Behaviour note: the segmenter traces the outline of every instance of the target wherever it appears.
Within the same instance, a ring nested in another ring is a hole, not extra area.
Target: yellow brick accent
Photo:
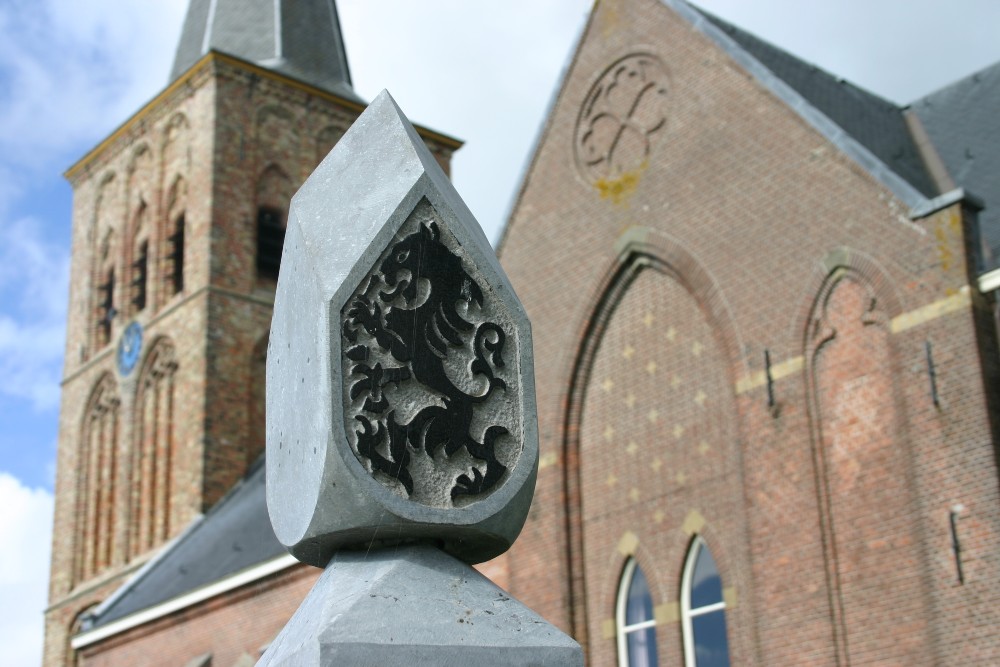
[[[957,292],[919,308],[897,316],[891,320],[890,327],[892,333],[899,333],[928,322],[945,315],[970,307],[974,302],[969,286],[962,286]],[[802,370],[804,366],[804,358],[797,355],[771,367],[772,380],[776,381]],[[765,385],[767,381],[766,371],[762,370],[744,376],[736,382],[736,393],[741,394]]]
[[[654,607],[654,619],[658,625],[663,625],[678,622],[680,618],[680,614],[679,603],[675,602],[669,602]]]
[[[553,452],[544,455],[539,458],[538,469],[540,471],[548,467],[553,466],[558,462],[557,455]]]
[[[775,381],[802,370],[804,366],[804,358],[801,356],[797,356],[771,366],[771,377]],[[741,394],[761,386],[766,385],[767,381],[766,370],[758,371],[739,379],[736,384],[736,393]]]
[[[971,306],[972,302],[969,286],[964,286],[954,294],[893,318],[891,322],[891,332],[897,333],[907,330],[942,316]]]
[[[627,531],[622,536],[619,541],[617,548],[620,554],[624,556],[633,556],[639,544],[639,539],[632,531]]]
[[[736,590],[734,587],[726,587],[723,591],[723,598],[727,609],[731,609],[736,607],[738,602],[738,598]]]
[[[606,619],[601,623],[602,633],[602,637],[605,639],[613,639],[616,635],[616,624],[614,619]]]
[[[681,528],[687,535],[692,536],[700,532],[706,523],[706,520],[698,510],[691,510],[686,517]]]

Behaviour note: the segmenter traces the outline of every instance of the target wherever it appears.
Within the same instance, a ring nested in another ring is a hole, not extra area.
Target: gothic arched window
[[[115,261],[116,249],[116,242],[114,233],[109,230],[104,237],[98,250],[98,260],[94,277],[96,285],[94,307],[94,351],[98,350],[111,342],[112,322],[117,313]]]
[[[149,248],[148,233],[146,221],[148,207],[145,202],[141,201],[134,217],[132,229],[132,243],[129,266],[129,314],[134,315],[144,310],[147,304],[147,295],[149,264]]]
[[[658,663],[654,607],[648,583],[642,570],[634,558],[630,558],[626,563],[619,584],[616,609],[616,632],[618,645],[619,665],[623,667],[656,667]]]
[[[290,179],[279,167],[272,165],[263,172],[257,188],[257,213],[256,228],[257,244],[256,261],[257,277],[265,282],[277,280],[286,226],[286,220],[292,187]]]
[[[131,466],[131,486],[129,552],[130,557],[138,556],[168,538],[170,533],[170,506],[174,450],[174,377],[177,367],[173,345],[167,339],[159,339],[150,349],[140,375],[135,408],[136,412],[134,438]]]
[[[725,604],[721,579],[715,562],[704,540],[697,536],[691,546],[684,569],[682,582],[681,605],[686,667],[729,667],[730,663],[725,614]]]
[[[183,212],[174,219],[171,232],[168,238],[168,258],[169,270],[167,274],[168,288],[168,294],[172,295],[180,293],[184,288],[185,228],[185,216]]]
[[[77,544],[75,550],[74,582],[79,582],[90,578],[112,564],[115,556],[113,548],[116,519],[116,506],[118,430],[118,410],[120,403],[115,383],[109,374],[105,374],[97,383],[85,410],[78,452],[77,475]]]
[[[90,239],[91,248],[93,255],[90,269],[91,283],[90,311],[88,317],[90,326],[86,349],[82,350],[81,361],[111,342],[112,322],[116,314],[117,303],[115,289],[115,268],[119,250],[115,232],[116,220],[114,212],[119,202],[116,176],[112,173],[108,173],[102,179],[96,199]]]
[[[179,175],[172,186],[168,197],[165,266],[163,271],[164,281],[164,301],[184,290],[185,241],[186,227],[186,198],[187,192],[186,181]]]

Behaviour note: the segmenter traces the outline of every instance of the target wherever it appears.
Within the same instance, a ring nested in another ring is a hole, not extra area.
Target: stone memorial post
[[[267,505],[276,536],[295,557],[325,570],[310,593],[260,661],[264,665],[583,665],[580,646],[469,566],[505,553],[522,528],[534,492],[538,449],[529,322],[482,230],[418,135],[386,91],[374,100],[292,199],[274,308],[267,363]]]

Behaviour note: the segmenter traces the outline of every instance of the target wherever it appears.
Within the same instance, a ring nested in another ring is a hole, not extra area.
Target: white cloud
[[[9,474],[0,472],[0,540],[0,600],[4,601],[0,606],[0,642],[3,664],[13,667],[40,665],[43,639],[43,612],[47,603],[48,574],[50,558],[53,499],[51,494],[41,489],[29,489]]]
[[[6,379],[0,386],[0,394],[28,399],[38,409],[51,408],[58,404],[62,354],[64,345],[69,258],[65,249],[43,239],[37,223],[27,218],[10,224],[0,224],[0,376]]]
[[[119,0],[46,0],[35,2],[15,0],[0,4],[0,83],[0,143],[6,163],[12,161],[36,170],[51,168],[51,159],[66,160],[66,154],[105,135],[165,84],[184,5],[184,1],[124,3]]]

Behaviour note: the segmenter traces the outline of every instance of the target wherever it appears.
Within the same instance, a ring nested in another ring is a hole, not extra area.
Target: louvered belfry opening
[[[262,206],[258,208],[257,229],[258,242],[257,255],[257,271],[259,277],[277,280],[280,266],[280,262],[285,233],[284,221],[285,215],[284,211],[270,206]]]
[[[169,290],[171,295],[177,294],[183,291],[184,285],[185,226],[185,217],[183,212],[175,221],[173,232],[168,237],[168,250],[167,259],[169,268],[167,276]]]
[[[149,247],[148,241],[142,241],[139,245],[137,255],[132,264],[131,298],[132,312],[137,313],[145,309],[147,302],[148,255]]]
[[[115,274],[114,269],[110,268],[105,275],[105,279],[98,287],[98,303],[96,317],[97,322],[96,329],[96,348],[102,347],[110,342],[111,334],[111,324],[115,314],[114,302],[115,298]]]

